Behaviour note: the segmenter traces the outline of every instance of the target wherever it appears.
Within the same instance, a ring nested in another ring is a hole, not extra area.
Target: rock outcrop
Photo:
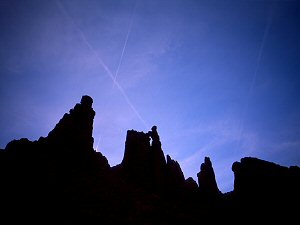
[[[179,164],[176,160],[173,160],[168,154],[167,156],[166,175],[166,179],[168,184],[171,189],[176,189],[180,190],[184,187],[185,183],[185,178],[183,173]]]
[[[235,221],[238,218],[247,219],[247,222],[275,222],[284,220],[285,224],[289,224],[298,219],[298,206],[300,199],[300,168],[296,166],[286,167],[259,159],[248,157],[242,158],[240,162],[233,163],[232,168],[235,178],[233,191],[228,193],[221,193],[217,185],[212,163],[209,157],[205,157],[198,174],[198,183],[191,177],[185,179],[179,163],[168,155],[165,158],[160,139],[156,126],[146,133],[128,129],[126,139],[124,157],[119,165],[110,167],[105,156],[93,149],[93,139],[92,135],[95,113],[92,107],[93,99],[88,96],[82,96],[81,102],[67,113],[63,117],[47,137],[42,137],[36,141],[30,141],[25,138],[9,142],[4,150],[0,150],[0,176],[1,182],[0,189],[2,209],[0,213],[0,222],[5,221],[9,224],[16,224],[18,218],[22,218],[22,223],[39,224],[52,224],[56,223],[81,225],[104,224],[110,225],[117,224],[164,224],[168,225],[212,223],[219,222],[220,217],[224,223]]]
[[[74,151],[78,150],[79,151],[93,151],[93,146],[94,140],[92,136],[93,128],[93,123],[95,112],[92,107],[93,99],[89,96],[82,96],[80,104],[76,104],[74,108],[70,110],[70,112],[65,114],[53,130],[49,132],[47,139],[48,142],[57,146],[67,148]]]
[[[297,218],[298,213],[294,205],[299,204],[300,198],[300,168],[295,166],[286,167],[260,159],[251,157],[245,157],[240,160],[240,162],[234,162],[232,166],[232,170],[234,173],[234,191],[233,191],[235,199],[240,207],[244,209],[240,214],[243,215],[248,210],[253,212],[253,218],[260,217],[273,221],[276,221],[284,219],[286,223],[292,222],[294,218]]]
[[[198,185],[196,181],[191,177],[188,177],[185,181],[185,182],[184,186],[187,193],[198,193]]]
[[[169,155],[166,160],[161,146],[160,138],[157,131],[157,127],[153,125],[152,130],[146,133],[128,129],[126,139],[124,156],[121,164],[115,167],[121,174],[137,184],[148,189],[148,191],[155,193],[163,193],[167,191],[183,188],[185,180],[183,173],[178,162],[173,160]]]
[[[209,157],[205,157],[204,161],[205,162],[201,164],[200,171],[197,175],[198,179],[199,190],[202,195],[209,196],[216,196],[220,194],[219,188],[218,188],[216,180],[214,171]]]
[[[240,162],[234,162],[232,166],[232,170],[234,173],[234,189],[235,193],[244,196],[251,196],[252,199],[254,195],[255,196],[262,196],[266,197],[271,198],[275,197],[279,193],[284,193],[286,199],[288,197],[292,198],[300,189],[300,180],[295,179],[300,176],[300,168],[295,166],[290,167],[286,167],[270,162],[256,158],[250,157],[246,157],[242,158]]]
[[[0,176],[3,183],[0,186],[0,190],[2,194],[2,204],[7,205],[3,211],[5,216],[11,216],[12,219],[11,213],[16,213],[20,216],[28,217],[33,221],[39,217],[56,219],[64,214],[69,216],[80,209],[79,204],[89,204],[94,201],[92,195],[99,195],[94,189],[99,187],[99,182],[103,182],[108,179],[107,177],[110,167],[106,158],[99,152],[94,151],[92,133],[95,113],[92,107],[92,98],[88,96],[83,96],[80,103],[70,110],[70,113],[66,113],[53,130],[49,132],[48,136],[32,142],[25,138],[9,142],[1,154]],[[12,209],[11,202],[15,202]],[[30,212],[34,213],[34,217]]]

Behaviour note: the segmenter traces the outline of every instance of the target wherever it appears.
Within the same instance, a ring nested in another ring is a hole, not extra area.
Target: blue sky
[[[46,136],[64,114],[80,101],[82,95],[90,95],[94,100],[93,108],[96,112],[93,134],[95,140],[94,147],[107,157],[111,166],[120,163],[123,157],[126,131],[132,129],[146,132],[154,125],[158,126],[164,152],[179,162],[186,177],[197,179],[196,175],[205,156],[210,157],[214,167],[218,185],[223,193],[233,189],[232,163],[246,156],[253,156],[287,166],[300,164],[300,1],[284,0],[280,1],[262,0],[213,1],[189,0],[120,0],[94,1],[71,0],[27,1],[1,0],[0,5],[0,131],[0,148],[4,148],[9,141],[25,137],[35,141],[41,136]]]

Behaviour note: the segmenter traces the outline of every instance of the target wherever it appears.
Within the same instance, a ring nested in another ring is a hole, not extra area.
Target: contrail
[[[263,35],[259,49],[254,72],[252,79],[252,80],[248,93],[247,99],[245,102],[244,108],[242,112],[242,118],[239,127],[239,133],[238,142],[238,146],[240,146],[240,141],[243,134],[244,126],[244,120],[245,115],[248,110],[249,106],[249,101],[252,94],[253,90],[256,80],[262,57],[262,55],[266,40],[269,33],[269,31],[273,21],[273,13],[274,15],[276,5],[273,5],[271,12],[268,17],[267,22]]]
[[[125,100],[130,107],[136,115],[141,122],[142,122],[146,129],[147,127],[147,130],[149,126],[147,124],[140,114],[131,102],[129,98],[126,93],[122,87],[115,79],[113,74],[106,64],[104,62],[97,52],[95,50],[87,39],[86,36],[80,28],[75,24],[73,20],[69,15],[67,11],[63,5],[60,1],[60,0],[55,1],[57,2],[59,8],[63,13],[70,21],[75,28],[78,32],[83,41],[88,48],[94,55],[96,58],[98,62],[103,68],[111,79],[115,86],[117,86],[117,87],[123,96]]]
[[[128,29],[125,40],[123,48],[121,54],[118,65],[114,79],[113,87],[115,86],[115,82],[118,75],[121,64],[123,59],[124,53],[126,48],[130,33],[131,33],[131,30],[132,26],[135,13],[137,2],[136,0],[135,3],[131,17],[130,23]]]
[[[96,151],[98,151],[98,147],[100,142],[100,137],[99,135],[98,141],[96,147]]]
[[[261,57],[262,59],[262,54],[265,44],[266,39],[269,33],[270,28],[272,23],[272,16],[269,16],[265,30],[263,36],[259,50],[254,73],[252,81],[249,92],[249,96],[250,94],[251,96],[256,79],[259,67],[260,67]]]

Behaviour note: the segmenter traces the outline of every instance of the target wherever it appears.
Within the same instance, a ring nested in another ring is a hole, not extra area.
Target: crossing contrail
[[[73,20],[69,15],[63,4],[58,0],[56,0],[57,4],[59,8],[66,17],[67,17],[74,27],[78,32],[81,38],[84,43],[93,54],[97,60],[98,62],[103,68],[106,72],[106,73],[110,78],[114,84],[118,89],[120,91],[126,102],[136,115],[138,118],[147,129],[149,127],[145,121],[137,110],[132,103],[125,91],[120,84],[116,81],[114,76],[110,69],[108,67],[104,62],[100,56],[93,47],[90,43],[86,37],[86,36],[82,30],[77,26]]]
[[[135,3],[131,17],[129,26],[127,32],[125,40],[121,54],[117,68],[116,73],[114,79],[113,87],[115,86],[115,82],[117,78],[121,64],[123,60],[124,53],[126,48],[130,33],[131,33],[131,30],[133,22],[135,12],[136,8],[137,2],[136,0]]]
[[[251,95],[253,90],[254,85],[256,80],[258,71],[260,66],[262,55],[263,50],[265,45],[265,42],[269,33],[270,28],[272,23],[272,18],[271,15],[268,19],[267,24],[265,28],[263,36],[259,50],[254,73],[252,80],[251,87],[250,85],[249,95]]]
[[[273,13],[274,15],[276,5],[273,5],[270,13],[267,19],[267,22],[263,35],[260,45],[257,57],[255,68],[252,79],[251,84],[249,89],[247,98],[245,102],[244,108],[242,112],[242,118],[239,127],[238,146],[240,145],[240,141],[243,134],[244,127],[244,123],[245,115],[248,110],[249,106],[249,101],[252,94],[253,90],[257,77],[262,57],[263,49],[264,51],[265,44],[267,37],[269,34],[270,28],[272,24],[273,20]]]

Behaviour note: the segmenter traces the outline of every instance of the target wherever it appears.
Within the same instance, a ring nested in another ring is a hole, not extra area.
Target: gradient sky
[[[96,112],[93,134],[95,148],[106,156],[111,166],[120,163],[123,157],[126,131],[130,129],[146,132],[157,124],[164,152],[179,162],[186,178],[191,177],[197,180],[196,175],[206,155],[211,158],[220,190],[224,192],[232,190],[234,177],[231,168],[232,163],[246,156],[256,157],[287,166],[300,164],[300,1],[242,0],[211,1],[191,0],[50,0],[46,1],[34,0],[27,1],[0,0],[0,148],[4,148],[9,141],[25,137],[32,141],[48,134],[64,114],[80,101],[82,95],[90,95],[94,100],[93,108]]]

